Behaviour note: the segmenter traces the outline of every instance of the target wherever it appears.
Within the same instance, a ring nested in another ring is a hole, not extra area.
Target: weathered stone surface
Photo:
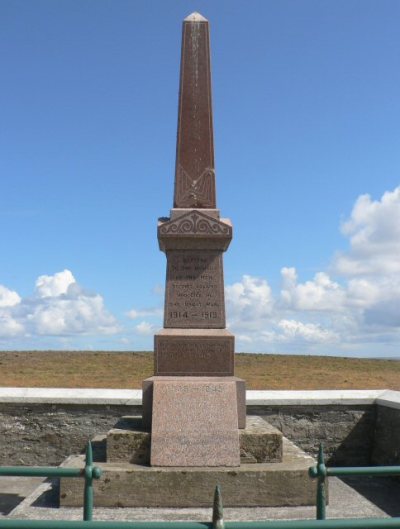
[[[382,406],[377,406],[377,416],[374,440],[374,448],[372,456],[372,462],[376,465],[400,465],[400,411],[399,409]]]
[[[106,442],[106,454],[107,462],[124,462],[148,465],[150,461],[150,450],[151,434],[143,429],[142,421],[141,417],[125,417],[120,420],[118,425],[110,430],[107,435]]]
[[[323,443],[327,461],[330,465],[339,466],[358,466],[369,465],[374,444],[375,417],[376,407],[365,405],[361,406],[319,405],[283,405],[278,408],[274,406],[252,406],[248,408],[248,414],[253,414],[261,416],[268,422],[282,431],[283,435],[291,439],[302,449],[313,456],[317,456],[319,443]]]
[[[244,507],[297,505],[315,505],[316,481],[308,478],[308,468],[316,462],[286,439],[283,439],[283,459],[282,463],[269,463],[245,464],[234,469],[225,467],[217,468],[165,468],[136,465],[108,463],[100,465],[104,473],[99,481],[94,481],[94,498],[95,506],[115,507],[210,507],[216,483],[222,487],[224,507]],[[82,480],[61,479],[60,504],[64,506],[82,506]],[[83,467],[83,456],[75,456],[66,460],[64,466]]]
[[[110,430],[107,435],[107,462],[150,464],[150,445],[151,433],[143,431],[141,417],[123,417],[116,427]],[[282,460],[282,436],[281,432],[257,416],[250,416],[247,422],[246,428],[239,431],[239,439],[241,463],[255,463],[278,462]]]
[[[170,219],[160,219],[158,223],[158,238],[160,249],[165,252],[169,250],[187,250],[191,249],[202,250],[215,250],[226,251],[232,238],[232,225],[229,219],[219,220],[219,210],[213,210],[218,212],[217,216],[204,213],[200,210],[180,210],[180,215],[171,217]]]
[[[155,335],[154,344],[154,374],[172,376],[233,376],[234,370],[234,336],[224,329],[210,330],[189,330],[185,332],[175,329],[164,329]]]
[[[241,461],[247,460],[250,463],[273,463],[282,461],[282,433],[258,416],[250,416],[247,421],[246,428],[240,431],[240,439]]]
[[[174,202],[174,208],[216,208],[214,163],[213,127],[212,118],[210,58],[209,41],[209,31],[208,20],[185,20],[183,24],[181,66],[177,144]]]
[[[163,377],[154,376],[144,380],[142,384],[143,394],[142,414],[143,420],[143,426],[146,431],[150,431],[152,424],[153,394],[153,383],[157,380],[176,380],[176,377],[172,377],[162,376]],[[241,429],[246,427],[246,394],[245,381],[237,377],[213,377],[212,381],[220,381],[222,382],[228,380],[233,381],[236,385],[237,404],[238,422],[238,427]],[[198,378],[188,376],[180,378],[180,380],[185,381],[198,380]]]
[[[139,406],[82,404],[71,405],[30,403],[26,404],[0,403],[0,465],[58,465],[69,455],[83,450],[88,439],[101,432],[105,434],[113,427],[122,415],[140,415],[143,409]],[[249,413],[262,416],[308,453],[316,455],[321,441],[331,464],[350,466],[361,466],[370,464],[374,441],[376,405],[307,405],[301,406],[286,405],[284,406],[249,406]],[[382,414],[379,430],[390,426],[390,421],[386,427]],[[149,429],[151,424],[151,414],[149,420]],[[151,399],[148,405],[151,411]],[[395,416],[397,410],[392,410]]]
[[[167,275],[164,320],[164,328],[225,328],[225,310],[222,253],[214,250],[194,251],[176,250],[167,252]]]
[[[183,466],[187,467],[238,466],[240,462],[236,385],[233,381],[216,381],[212,378],[200,377],[196,380],[190,381],[179,379],[165,381],[160,377],[153,383],[153,404],[151,450],[150,461],[152,466]]]
[[[9,403],[0,404],[0,465],[38,465],[45,466],[59,465],[68,455],[83,451],[88,439],[92,439],[97,433],[105,433],[114,426],[119,417],[124,414],[141,414],[141,406],[95,405],[91,404],[79,405],[41,404],[32,403],[25,405],[20,405]]]

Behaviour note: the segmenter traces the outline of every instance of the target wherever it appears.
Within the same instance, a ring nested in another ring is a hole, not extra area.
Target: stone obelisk
[[[216,203],[209,36],[209,22],[198,13],[192,13],[183,23],[178,125],[175,178],[174,203],[169,218],[160,220],[158,226],[159,247],[166,254],[167,266],[164,318],[164,328],[155,335],[155,375],[143,383],[144,424],[151,430],[151,466],[239,466],[239,452],[238,429],[245,427],[245,381],[234,377],[234,337],[226,328],[222,253],[228,249],[232,236],[232,225],[228,219],[221,219]]]

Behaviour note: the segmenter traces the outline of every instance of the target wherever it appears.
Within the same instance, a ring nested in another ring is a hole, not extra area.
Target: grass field
[[[140,388],[143,379],[153,374],[153,353],[103,352],[33,351],[35,352],[0,352],[0,387],[48,387],[125,388],[129,389]],[[400,390],[400,361],[310,356],[294,356],[251,354],[236,354],[236,375],[246,380],[248,389],[370,389],[386,389]]]

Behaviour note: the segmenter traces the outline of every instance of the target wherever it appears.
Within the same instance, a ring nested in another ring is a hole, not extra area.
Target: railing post
[[[316,506],[316,516],[317,520],[326,520],[326,494],[325,479],[327,474],[327,470],[325,465],[324,458],[323,446],[321,442],[319,448],[317,468],[318,476]]]
[[[218,484],[215,489],[214,496],[213,508],[212,519],[212,525],[213,529],[224,529],[223,510],[223,506],[220,487]]]
[[[85,483],[84,486],[84,502],[83,521],[92,521],[93,515],[93,500],[94,496],[93,489],[93,478],[97,479],[101,476],[102,472],[100,468],[93,466],[93,454],[91,442],[90,441],[87,443],[86,452],[84,474]]]

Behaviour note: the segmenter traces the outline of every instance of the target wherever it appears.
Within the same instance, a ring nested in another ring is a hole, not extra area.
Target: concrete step
[[[282,462],[241,464],[238,468],[214,467],[205,468],[153,467],[144,465],[124,463],[98,463],[104,472],[100,480],[94,481],[95,493],[95,507],[208,507],[212,505],[214,490],[217,484],[221,485],[224,506],[247,507],[299,506],[315,504],[316,482],[308,478],[308,468],[316,462],[283,436],[283,455]],[[61,479],[60,490],[60,506],[82,506],[83,484],[82,480]],[[64,461],[63,466],[80,468],[84,466],[84,456],[71,456]]]

